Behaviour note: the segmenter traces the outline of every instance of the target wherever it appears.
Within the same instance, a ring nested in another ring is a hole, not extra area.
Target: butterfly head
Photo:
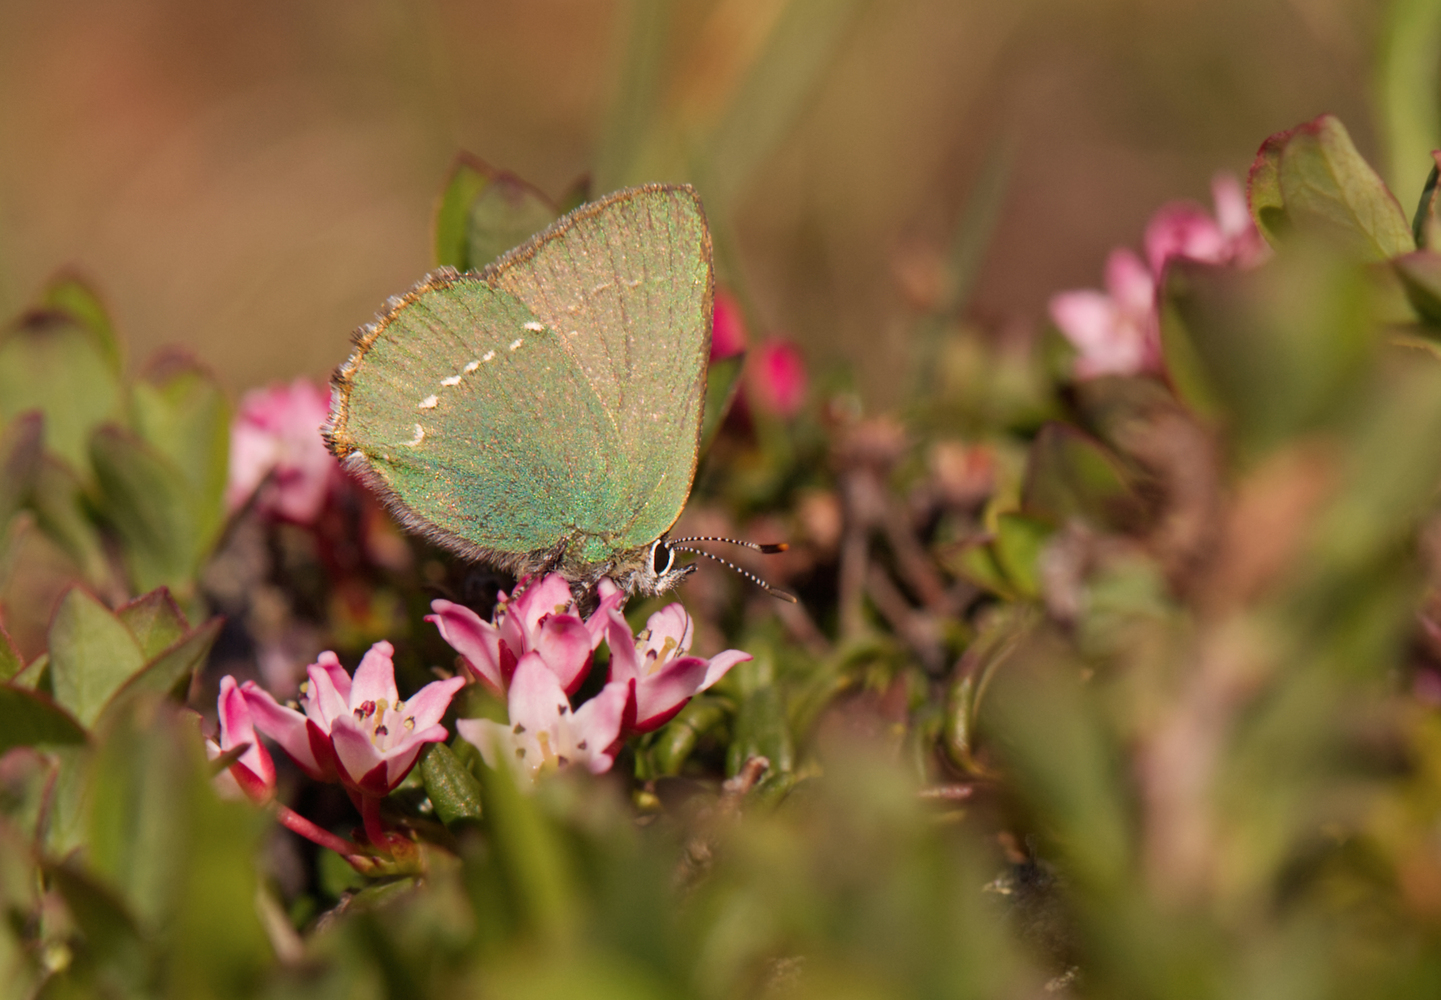
[[[652,596],[669,591],[696,569],[694,564],[679,564],[676,551],[665,538],[661,538],[636,551],[637,558],[629,568],[624,579],[619,581],[623,589],[631,593]]]
[[[609,569],[607,573],[625,593],[632,595],[653,596],[670,591],[696,568],[694,564],[680,564],[677,559],[678,551],[663,537],[649,544],[621,553]]]

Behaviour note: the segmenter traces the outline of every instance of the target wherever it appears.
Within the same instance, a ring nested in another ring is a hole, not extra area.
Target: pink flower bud
[[[733,356],[745,352],[748,342],[743,311],[734,297],[725,289],[717,287],[715,291],[711,352],[710,357],[715,360]]]
[[[792,342],[777,339],[769,341],[755,351],[751,365],[750,380],[753,401],[762,409],[788,419],[798,414],[804,402],[807,388],[807,374],[803,358],[798,348]]]
[[[218,702],[219,742],[207,741],[206,752],[212,760],[241,746],[247,747],[230,767],[217,778],[222,790],[232,793],[237,788],[254,801],[263,803],[272,799],[276,786],[276,773],[272,759],[256,735],[251,711],[233,677],[228,675],[221,680]]]

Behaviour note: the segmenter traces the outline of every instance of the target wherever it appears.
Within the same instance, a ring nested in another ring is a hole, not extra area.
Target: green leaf
[[[1381,179],[1359,154],[1341,122],[1332,115],[1324,115],[1267,141],[1252,173],[1252,189],[1263,201],[1252,209],[1264,220],[1278,193],[1286,223],[1278,227],[1274,217],[1269,217],[1268,236],[1278,229],[1321,235],[1336,242],[1363,261],[1386,260],[1414,250],[1417,245],[1401,207]]]
[[[88,860],[93,871],[118,890],[143,927],[157,928],[172,910],[174,896],[184,870],[181,864],[186,844],[185,756],[174,731],[175,722],[158,698],[127,703],[126,710],[108,717],[106,726],[96,728],[100,736],[89,775]]]
[[[1438,203],[1437,194],[1438,178],[1441,178],[1441,151],[1431,153],[1433,163],[1422,191],[1412,223],[1412,233],[1418,247],[1422,249],[1436,248],[1441,236],[1441,214],[1437,214],[1441,207]]]
[[[959,663],[947,694],[942,739],[943,748],[954,764],[964,772],[974,774],[984,770],[978,758],[976,719],[992,678],[1027,635],[1038,626],[1043,617],[1034,605],[1002,604],[983,619],[978,633]]]
[[[44,696],[30,691],[8,686],[0,686],[0,754],[18,746],[79,744],[86,741],[85,731],[72,715]]]
[[[11,421],[0,431],[0,531],[4,530],[10,519],[29,498],[39,474],[43,448],[43,414],[31,411]]]
[[[1023,635],[1005,658],[1005,668],[994,670],[976,720],[989,746],[996,748],[1013,771],[1012,786],[1045,823],[1068,862],[1068,872],[1091,891],[1115,891],[1133,867],[1136,855],[1123,790],[1128,779],[1106,727],[1096,693],[1082,682],[1082,671],[1063,641],[1052,631],[1037,628]]]
[[[125,902],[110,889],[69,863],[45,867],[46,876],[60,893],[70,914],[84,937],[87,955],[100,966],[114,968],[138,989],[147,964],[145,943],[135,920]]]
[[[255,861],[274,820],[248,803],[222,800],[214,793],[201,740],[194,726],[187,726],[176,709],[162,703],[160,718],[167,720],[163,736],[180,750],[179,795],[173,813],[160,815],[159,821],[182,826],[185,850],[177,857],[157,859],[172,868],[174,884],[169,938],[173,997],[252,997],[262,994],[263,977],[274,968],[274,954],[255,904],[260,878]],[[143,843],[142,850],[158,854],[157,844]]]
[[[7,631],[0,624],[0,680],[8,681],[21,671],[24,666],[24,662],[13,644]]]
[[[745,353],[711,361],[708,369],[705,407],[701,440],[700,453],[704,454],[720,428],[737,394],[743,369]]]
[[[949,572],[964,579],[982,589],[1008,600],[1018,600],[1021,595],[1016,592],[998,561],[994,548],[992,536],[981,536],[968,539],[940,554],[943,567]]]
[[[1022,493],[1022,511],[1030,517],[1044,519],[1059,527],[1072,519],[1085,520],[1096,526],[1120,526],[1137,514],[1137,499],[1118,461],[1100,444],[1073,426],[1052,422],[1043,426],[1030,448]]]
[[[456,158],[437,206],[434,222],[435,244],[435,260],[438,265],[453,267],[460,271],[470,270],[468,247],[469,216],[470,207],[479,193],[489,182],[490,167],[477,158],[462,152]]]
[[[721,699],[703,694],[693,698],[660,732],[651,752],[661,775],[678,775],[702,735],[720,725],[728,714],[727,703]]]
[[[48,652],[41,654],[8,678],[9,685],[17,689],[53,693],[53,686],[50,682],[49,668],[50,658]]]
[[[1391,262],[1409,301],[1424,323],[1434,327],[1441,327],[1441,254],[1426,249],[1396,258]]]
[[[737,711],[733,729],[733,738],[727,749],[726,772],[728,776],[735,776],[752,756],[766,757],[770,765],[760,784],[766,788],[782,791],[789,785],[795,766],[795,749],[780,691],[773,680],[773,668],[766,650],[755,650],[755,659],[732,668],[744,693]]]
[[[79,588],[71,588],[61,600],[51,624],[48,636],[51,673],[56,702],[68,710],[85,726],[90,727],[114,692],[144,667],[144,658],[141,648],[124,624],[94,597]]]
[[[0,419],[9,420],[26,411],[40,409],[45,415],[46,447],[83,474],[88,473],[87,444],[93,429],[121,413],[122,386],[108,354],[93,333],[68,315],[53,310],[28,313],[17,324],[0,334]]]
[[[998,516],[996,537],[992,545],[996,560],[1008,579],[1023,596],[1033,599],[1040,597],[1039,555],[1054,529],[1050,523],[1016,514],[1007,513]]]
[[[207,550],[223,527],[225,518],[224,497],[229,468],[230,405],[219,385],[207,371],[187,356],[170,355],[153,364],[133,387],[131,403],[133,428],[137,434],[179,470],[189,486],[188,502],[200,546]]]
[[[476,197],[470,207],[467,233],[469,266],[473,269],[481,269],[551,224],[558,214],[554,204],[542,193],[513,174],[501,171],[494,174],[490,182]]]
[[[117,690],[101,712],[101,720],[116,711],[119,706],[139,695],[170,695],[183,702],[193,674],[202,667],[223,625],[223,619],[218,617],[207,622],[155,658]]]
[[[574,876],[560,837],[538,805],[536,796],[527,794],[517,787],[512,769],[504,765],[498,770],[481,765],[479,770],[483,802],[483,818],[512,907],[522,923],[543,940],[566,941],[574,934],[577,917]]]
[[[210,538],[191,503],[189,484],[173,463],[134,435],[110,425],[97,431],[92,441],[91,454],[101,497],[102,512],[114,526],[123,544],[124,559],[136,590],[144,592],[165,585],[185,597],[193,588],[193,579]]]
[[[40,303],[42,307],[65,314],[79,323],[93,335],[96,344],[108,360],[111,368],[118,377],[123,369],[121,346],[108,312],[98,294],[81,278],[72,274],[62,274],[55,277],[43,292]]]
[[[132,633],[147,660],[152,659],[181,639],[189,629],[189,624],[168,590],[162,586],[118,608],[115,614]]]
[[[455,162],[438,206],[435,219],[436,262],[463,271],[478,270],[553,222],[560,214],[556,206],[540,191],[510,172],[498,170],[476,157],[462,153]]]
[[[76,563],[85,579],[94,587],[108,590],[112,580],[112,572],[101,535],[90,517],[90,504],[83,484],[75,472],[66,464],[46,455],[38,471],[31,499],[40,529]]]
[[[1229,423],[1243,449],[1259,452],[1337,413],[1343,394],[1363,379],[1377,341],[1371,315],[1372,289],[1365,270],[1327,244],[1291,240],[1266,268],[1249,272],[1179,260],[1169,267],[1163,296],[1162,333],[1169,366],[1177,347],[1184,344],[1184,396],[1205,399],[1204,411]]]
[[[1377,61],[1377,89],[1380,99],[1381,121],[1388,147],[1388,167],[1393,189],[1408,203],[1416,190],[1416,182],[1429,153],[1441,146],[1441,19],[1441,5],[1431,0],[1397,0],[1388,4],[1381,20],[1380,57]]]
[[[1280,184],[1280,170],[1281,154],[1295,130],[1287,130],[1268,137],[1260,147],[1251,167],[1248,178],[1248,204],[1254,221],[1265,238],[1274,245],[1283,238],[1288,230],[1284,198]]]
[[[793,129],[864,5],[864,0],[790,0],[776,21],[764,47],[734,95],[727,112],[708,144],[710,163],[707,172],[722,213],[742,193],[757,169],[764,163]]]
[[[449,747],[442,743],[433,743],[428,745],[421,757],[420,770],[426,792],[435,808],[437,815],[448,829],[455,830],[477,822],[482,816],[482,794],[479,782]]]

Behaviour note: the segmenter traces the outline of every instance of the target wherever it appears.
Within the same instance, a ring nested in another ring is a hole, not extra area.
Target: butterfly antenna
[[[748,571],[725,559],[707,551],[689,547],[670,542],[671,548],[681,551],[704,556],[721,564],[755,584],[773,596],[791,603],[798,603],[797,598],[786,592],[772,586],[755,574]],[[762,546],[745,543],[737,544],[746,544],[750,547],[760,549]],[[699,539],[683,539],[679,541],[690,541]],[[783,547],[772,551],[784,551]],[[722,539],[705,539],[712,540],[730,541]]]
[[[776,554],[788,551],[790,545],[784,542],[776,543],[757,543],[722,537],[710,536],[695,536],[670,540],[670,544],[696,542],[715,542],[731,544],[747,548],[766,554]]]

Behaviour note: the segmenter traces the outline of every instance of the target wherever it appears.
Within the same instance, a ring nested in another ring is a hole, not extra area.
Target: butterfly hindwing
[[[546,331],[524,304],[473,275],[433,277],[406,297],[350,365],[343,431],[369,471],[412,523],[463,550],[464,546],[444,535],[497,553],[522,553],[551,547],[568,534],[606,528],[606,513],[617,502],[610,465],[619,445],[613,424],[552,332]]]
[[[327,437],[349,467],[373,482],[407,524],[469,557],[496,561],[570,545],[584,561],[600,563],[618,551],[649,543],[672,526],[688,496],[696,459],[710,334],[711,260],[709,239],[699,202],[690,188],[656,186],[625,191],[580,208],[477,275],[440,272],[416,287],[361,334],[357,351],[335,376],[336,400]]]

